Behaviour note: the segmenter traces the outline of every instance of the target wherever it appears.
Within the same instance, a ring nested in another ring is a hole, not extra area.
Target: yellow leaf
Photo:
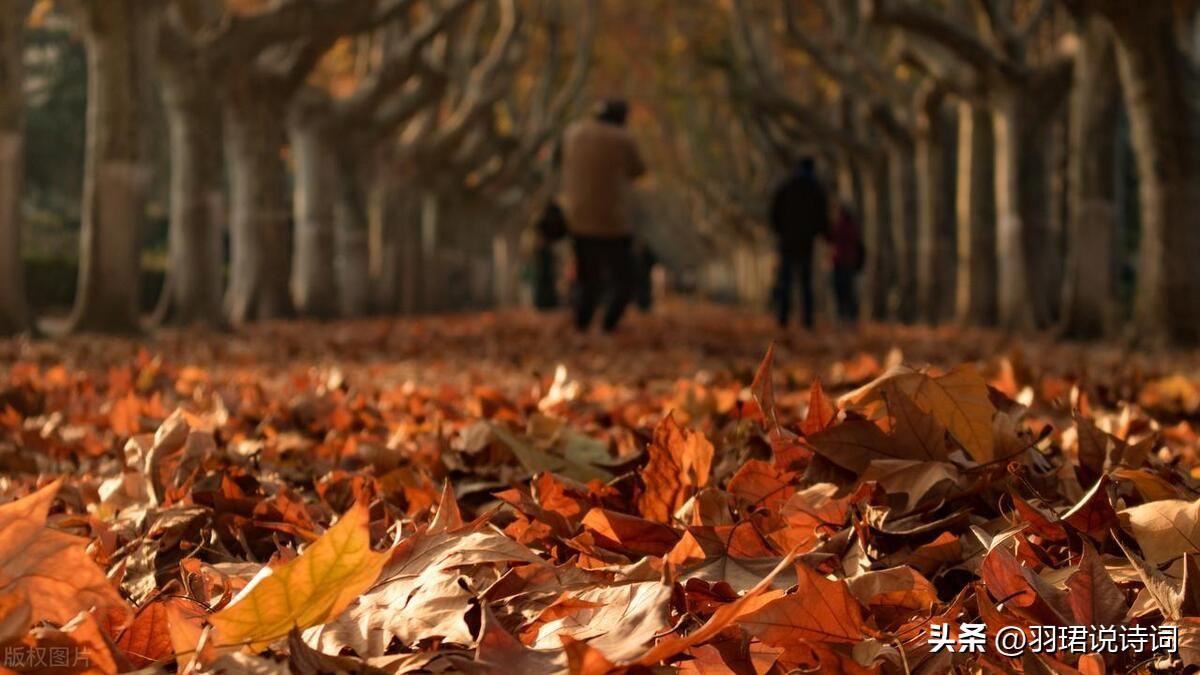
[[[88,540],[46,527],[46,518],[62,481],[56,481],[32,494],[16,501],[0,506],[0,598],[13,593],[29,602],[32,623],[48,620],[61,625],[66,623],[78,614],[94,607],[125,608],[125,603],[101,570],[85,551]]]
[[[367,508],[359,503],[297,558],[257,577],[230,606],[209,618],[215,630],[214,643],[218,646],[248,645],[252,650],[261,650],[276,640],[286,637],[292,628],[304,629],[327,622],[339,614],[375,582],[389,554],[370,550]]]

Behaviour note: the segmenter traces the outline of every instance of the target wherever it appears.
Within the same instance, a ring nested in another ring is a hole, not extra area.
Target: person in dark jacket
[[[633,182],[644,173],[646,168],[633,136],[625,126],[629,108],[623,100],[612,100],[602,103],[595,117],[578,121],[569,126],[564,135],[562,162],[563,185],[561,203],[568,230],[573,239],[578,283],[574,292],[575,322],[580,332],[588,330],[599,304],[607,298],[602,327],[606,333],[616,328],[635,292],[633,249],[633,225],[629,216],[629,200]]]
[[[795,279],[799,279],[803,323],[810,329],[813,324],[813,253],[815,238],[827,232],[829,216],[826,192],[816,176],[814,159],[805,156],[798,164],[794,172],[775,191],[771,206],[770,219],[777,238],[779,256],[777,289],[778,295],[776,308],[778,321],[781,327],[786,327],[789,321]]]

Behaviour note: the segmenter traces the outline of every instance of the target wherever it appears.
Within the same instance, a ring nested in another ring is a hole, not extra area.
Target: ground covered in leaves
[[[572,336],[562,318],[516,313],[402,321],[262,326],[234,336],[168,332],[141,340],[75,339],[0,344],[0,670],[114,673],[152,667],[181,672],[517,672],[630,673],[669,669],[705,673],[1026,671],[1037,672],[1173,671],[1200,663],[1200,466],[1200,355],[1132,353],[1115,346],[1058,344],[955,329],[868,327],[861,331],[779,332],[757,315],[710,307],[675,306],[633,321],[614,338]],[[1065,647],[1011,659],[996,653],[932,653],[927,638],[932,624],[1004,626],[1179,626],[1178,653],[1146,649],[1100,654]]]

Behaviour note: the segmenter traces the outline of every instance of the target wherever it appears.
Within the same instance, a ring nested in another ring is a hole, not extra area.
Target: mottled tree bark
[[[9,0],[0,9],[0,337],[30,328],[31,318],[25,296],[23,263],[21,255],[21,234],[22,224],[20,204],[24,178],[23,142],[24,138],[24,67],[23,63],[25,19],[30,7],[30,0]]]
[[[895,317],[902,322],[912,322],[916,315],[916,276],[915,272],[916,206],[915,152],[913,144],[906,139],[891,139],[886,144],[888,155],[888,190],[889,220],[892,246],[891,253],[895,282],[891,304],[895,311]]]
[[[226,300],[229,316],[235,323],[292,316],[293,310],[289,289],[290,242],[291,234],[286,172],[281,153],[284,143],[285,106],[280,96],[270,91],[262,91],[249,83],[242,83],[228,98],[225,114],[226,148],[231,196],[230,226],[232,250],[229,285]]]
[[[335,273],[335,217],[337,173],[335,142],[323,124],[324,116],[317,112],[308,115],[304,105],[299,105],[294,108],[289,130],[294,166],[293,208],[295,225],[295,244],[292,265],[292,288],[297,312],[304,316],[327,319],[338,315],[338,292]]]
[[[923,93],[917,107],[917,127],[915,137],[915,175],[917,183],[917,229],[915,258],[916,272],[917,316],[922,321],[935,324],[943,318],[945,290],[953,286],[952,245],[944,204],[947,187],[947,170],[944,146],[947,141],[944,135],[943,114],[943,97],[941,91],[933,90]]]
[[[865,320],[885,320],[888,313],[888,267],[886,254],[887,240],[884,193],[887,182],[887,170],[883,162],[867,163],[860,172],[861,178],[863,207],[862,214],[863,235],[865,255],[861,294],[863,299],[861,311]]]
[[[1120,98],[1112,36],[1109,27],[1095,17],[1083,16],[1079,22],[1080,49],[1076,57],[1073,89],[1071,94],[1068,160],[1068,245],[1064,285],[1061,330],[1065,337],[1084,339],[1099,338],[1108,332],[1113,322],[1112,246],[1116,224],[1115,177],[1117,115]]]
[[[149,179],[145,135],[146,118],[151,99],[149,72],[155,61],[156,4],[145,0],[114,0],[101,3],[82,1],[73,5],[88,51],[88,111],[79,277],[75,305],[67,326],[73,331],[134,332],[139,330],[140,233]]]
[[[1142,231],[1134,312],[1135,328],[1149,340],[1193,344],[1200,341],[1200,196],[1200,102],[1196,97],[1195,67],[1177,33],[1171,3],[1126,3],[1107,1],[1094,5],[1110,19],[1116,34],[1118,63],[1137,166]]]
[[[956,221],[957,235],[956,297],[955,310],[956,321],[963,324],[990,325],[996,321],[996,255],[994,218],[993,141],[990,115],[986,110],[962,101],[959,107]]]
[[[337,200],[335,211],[335,246],[339,312],[343,316],[351,317],[364,316],[371,310],[371,288],[369,238],[372,217],[371,210],[372,196],[366,187],[374,184],[375,162],[370,152],[356,152],[343,145],[336,162]]]
[[[162,320],[173,324],[224,327],[226,323],[222,302],[223,280],[223,251],[221,226],[224,220],[225,200],[221,184],[220,111],[212,96],[211,84],[188,54],[161,57],[159,72],[170,140],[169,233],[169,268]]]
[[[992,114],[995,149],[996,246],[998,269],[998,322],[1002,327],[1012,329],[1030,329],[1048,320],[1049,309],[1042,296],[1053,291],[1045,285],[1045,260],[1055,258],[1047,249],[1053,245],[1045,235],[1049,213],[1044,184],[1046,177],[1044,148],[1040,147],[1024,91],[1008,91],[997,95]]]

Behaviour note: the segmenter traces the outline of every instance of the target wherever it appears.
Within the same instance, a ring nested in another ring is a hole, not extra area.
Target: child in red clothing
[[[842,202],[835,202],[828,237],[832,250],[832,280],[835,293],[839,320],[848,323],[855,323],[859,314],[856,286],[856,275],[863,267],[865,252],[859,226],[848,205]]]

